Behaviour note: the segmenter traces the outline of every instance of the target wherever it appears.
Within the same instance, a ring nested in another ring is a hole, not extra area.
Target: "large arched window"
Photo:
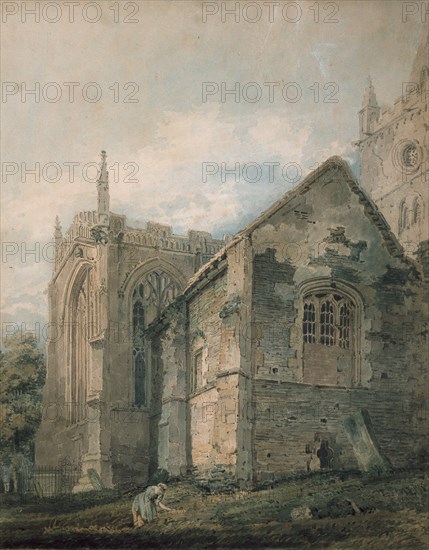
[[[86,412],[90,372],[90,340],[97,331],[97,319],[95,291],[95,274],[93,268],[86,268],[80,278],[72,295],[71,314],[71,331],[69,345],[71,352],[70,385],[70,400],[69,419],[73,423],[86,419]]]
[[[358,339],[357,331],[358,313],[355,301],[349,296],[336,289],[308,292],[304,294],[302,320],[303,348],[303,381],[307,383],[327,385],[351,386],[359,382],[358,372],[356,367]]]
[[[149,403],[149,363],[145,341],[145,330],[149,324],[157,318],[162,312],[176,297],[180,290],[179,284],[166,273],[160,270],[155,270],[143,276],[135,286],[132,295],[132,357],[134,388],[134,404],[138,407],[146,407]]]
[[[354,306],[351,300],[336,293],[318,293],[306,297],[304,303],[303,331],[304,343],[318,343],[327,346],[337,346],[344,349],[349,349],[351,344],[351,335],[350,331],[353,320],[353,314]]]
[[[407,228],[408,224],[408,209],[406,204],[404,200],[401,204],[400,210],[399,227],[399,231],[401,231]]]
[[[137,407],[146,406],[147,402],[147,395],[146,386],[147,376],[145,352],[144,341],[145,317],[145,313],[143,301],[144,299],[144,286],[141,282],[134,291],[133,296],[132,316],[133,332],[133,350],[132,348],[134,371],[134,402]]]

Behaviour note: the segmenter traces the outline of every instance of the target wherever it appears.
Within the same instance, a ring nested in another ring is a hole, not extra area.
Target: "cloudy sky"
[[[129,225],[142,227],[147,220],[170,223],[176,233],[183,234],[190,228],[210,231],[217,237],[237,231],[307,174],[310,169],[334,154],[344,156],[358,175],[359,167],[354,142],[358,135],[357,114],[368,75],[372,76],[380,105],[390,105],[401,93],[402,82],[407,80],[418,43],[422,20],[420,2],[342,0],[334,2],[239,2],[237,15],[223,12],[234,8],[236,2],[204,2],[189,0],[121,2],[100,1],[96,2],[1,2],[3,11],[2,38],[2,308],[3,336],[13,322],[28,328],[47,322],[46,288],[52,272],[50,243],[57,213],[65,231],[76,211],[96,209],[95,163],[102,148],[107,150],[110,169],[111,210],[127,215]],[[238,163],[238,176],[225,174],[222,167],[232,169]],[[221,93],[234,88],[239,94]]]

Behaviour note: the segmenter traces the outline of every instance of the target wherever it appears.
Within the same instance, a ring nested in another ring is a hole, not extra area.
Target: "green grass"
[[[415,472],[372,477],[362,475],[314,474],[280,483],[271,488],[246,493],[207,495],[190,483],[181,482],[170,484],[165,500],[166,504],[179,509],[174,512],[161,512],[154,522],[139,529],[132,528],[130,510],[133,496],[115,491],[103,491],[52,499],[24,502],[12,496],[1,503],[0,513],[1,521],[0,541],[2,547],[49,548],[285,548],[293,549],[328,548],[333,550],[380,549],[409,550],[429,548],[428,521],[428,484],[426,475]],[[292,510],[305,507],[311,515],[311,519],[291,521]]]

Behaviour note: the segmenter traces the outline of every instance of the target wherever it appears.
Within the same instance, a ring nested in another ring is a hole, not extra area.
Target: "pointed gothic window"
[[[420,223],[420,222],[422,218],[422,206],[420,201],[418,197],[414,199],[413,208],[413,223],[416,224]]]
[[[405,203],[406,202],[402,202],[400,209],[399,230],[401,231],[407,228],[408,222],[408,209]]]
[[[350,301],[338,294],[324,294],[320,293],[306,298],[304,303],[303,320],[303,339],[305,343],[321,344],[327,346],[338,346],[344,348],[349,348],[351,336],[350,331],[353,305]]]
[[[355,369],[356,347],[357,342],[356,331],[357,324],[355,303],[349,298],[336,291],[332,292],[316,292],[306,295],[303,302],[302,320],[303,342],[303,379],[304,383],[350,386],[357,382],[358,376]]]
[[[146,406],[147,402],[146,381],[147,377],[145,355],[144,339],[145,319],[143,300],[144,296],[144,289],[143,284],[139,284],[133,294],[133,348],[132,352],[133,356],[134,384],[134,404],[139,407]]]
[[[71,312],[72,317],[70,338],[69,342],[71,355],[70,388],[70,397],[69,420],[73,423],[81,421],[86,418],[86,412],[90,371],[90,346],[89,342],[95,331],[94,328],[97,318],[96,313],[96,306],[94,301],[95,287],[95,275],[93,269],[87,269],[76,290],[73,294],[73,298]]]
[[[160,315],[165,308],[175,299],[179,292],[179,284],[167,274],[161,271],[153,271],[147,275],[141,284],[143,289],[145,302],[149,305],[153,306],[155,315]]]
[[[149,403],[149,389],[150,371],[145,339],[145,330],[150,323],[155,320],[176,297],[180,290],[179,284],[167,274],[159,269],[145,275],[139,280],[134,288],[132,295],[132,353],[134,404],[138,407],[146,407]]]

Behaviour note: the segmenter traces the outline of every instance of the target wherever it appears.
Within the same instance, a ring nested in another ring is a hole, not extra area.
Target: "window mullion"
[[[339,309],[338,305],[334,300],[332,296],[333,312],[333,346],[337,346],[339,347],[338,329],[339,325]]]
[[[316,343],[318,344],[322,343],[320,341],[321,334],[320,336],[320,326],[321,322],[320,315],[321,314],[320,309],[320,299],[316,299],[314,300],[315,306],[315,312],[316,310],[315,321],[316,325],[315,328],[315,333]]]

